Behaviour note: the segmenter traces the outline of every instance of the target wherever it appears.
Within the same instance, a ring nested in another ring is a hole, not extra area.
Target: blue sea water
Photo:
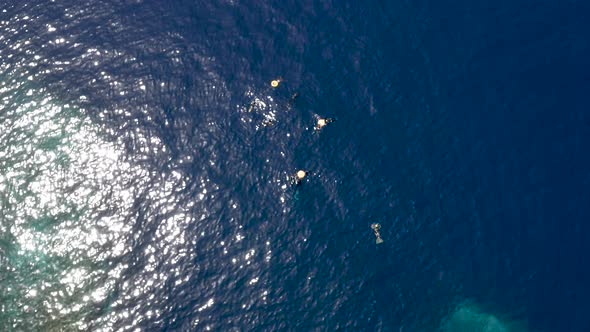
[[[590,47],[587,3],[578,1],[413,2],[291,1],[4,1],[0,7],[0,331],[14,331],[586,331],[590,330],[589,302],[590,196],[589,116]],[[302,186],[293,187],[291,177],[301,168],[310,172]],[[385,243],[377,245],[370,224],[378,221]],[[313,129],[319,116],[336,119],[322,130]],[[273,79],[281,79],[278,89],[270,86]]]

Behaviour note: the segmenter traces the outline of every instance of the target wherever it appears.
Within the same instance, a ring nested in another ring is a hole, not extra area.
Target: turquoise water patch
[[[89,327],[87,318],[105,303],[122,267],[111,266],[107,261],[125,252],[124,235],[127,231],[122,222],[130,196],[111,172],[131,169],[118,159],[120,155],[114,145],[103,140],[82,112],[69,105],[60,104],[42,90],[29,89],[19,85],[10,87],[3,83],[5,107],[0,124],[0,202],[2,209],[0,217],[0,284],[0,330],[84,330]],[[118,210],[122,214],[118,216],[103,212],[104,208]],[[110,205],[104,204],[108,197]]]
[[[151,171],[128,160],[120,142],[105,138],[104,130],[89,120],[84,111],[58,101],[41,89],[26,88],[22,85],[8,86],[4,83],[5,111],[0,116],[0,202],[2,209],[0,222],[0,331],[61,331],[114,330],[113,322],[133,316],[144,305],[128,308],[122,304],[139,297],[153,299],[154,290],[162,288],[169,278],[155,271],[156,257],[173,252],[177,258],[157,264],[176,264],[178,257],[189,256],[194,253],[170,248],[185,243],[185,225],[193,220],[184,214],[200,200],[187,201],[187,207],[174,202],[174,190],[183,189],[185,180],[180,172]],[[130,265],[127,259],[137,235],[133,230],[137,214],[136,199],[141,192],[154,208],[144,213],[152,215],[159,213],[165,214],[154,230],[155,241],[146,248],[141,248],[134,255],[145,256],[147,262],[144,271],[128,280],[121,279]],[[131,132],[136,146],[147,153],[162,148],[156,138],[144,137],[142,132]],[[180,285],[189,279],[174,281]],[[207,210],[201,208],[203,219]]]
[[[485,311],[479,306],[472,302],[463,302],[456,309],[442,325],[441,332],[528,332],[524,321],[503,318],[491,312]]]

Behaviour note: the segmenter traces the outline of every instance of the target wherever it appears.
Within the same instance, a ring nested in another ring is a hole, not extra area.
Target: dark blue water
[[[590,56],[588,5],[577,1],[414,2],[288,1],[125,1],[8,1],[0,5],[0,329],[4,331],[245,331],[590,331],[589,310],[590,194],[589,116]],[[311,173],[300,187],[292,187],[291,178],[299,168]],[[384,243],[377,246],[369,224],[379,222]],[[322,130],[313,130],[318,116],[336,119]],[[278,89],[270,86],[273,79],[281,79]]]

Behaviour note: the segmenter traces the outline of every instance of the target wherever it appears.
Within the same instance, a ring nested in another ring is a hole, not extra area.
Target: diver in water
[[[334,119],[330,118],[319,118],[318,116],[317,120],[316,125],[314,129],[317,131],[321,130],[324,127],[328,124],[334,121]]]
[[[380,232],[381,225],[378,223],[373,223],[372,225],[371,223],[371,228],[372,228],[376,237],[376,244],[384,243],[383,242],[383,238],[382,240],[379,230]]]

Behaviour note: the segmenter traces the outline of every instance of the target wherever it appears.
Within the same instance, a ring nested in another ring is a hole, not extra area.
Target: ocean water
[[[345,1],[141,1],[6,0],[0,6],[0,331],[265,331],[589,331],[590,173],[589,135],[590,47],[587,3],[579,1],[496,1],[487,3],[418,1],[361,2]],[[299,168],[310,172],[303,184],[293,187],[291,178]],[[384,243],[377,245],[370,224],[379,222]],[[313,129],[319,116],[336,120],[320,130]],[[277,78],[282,83],[275,89],[269,83]]]

